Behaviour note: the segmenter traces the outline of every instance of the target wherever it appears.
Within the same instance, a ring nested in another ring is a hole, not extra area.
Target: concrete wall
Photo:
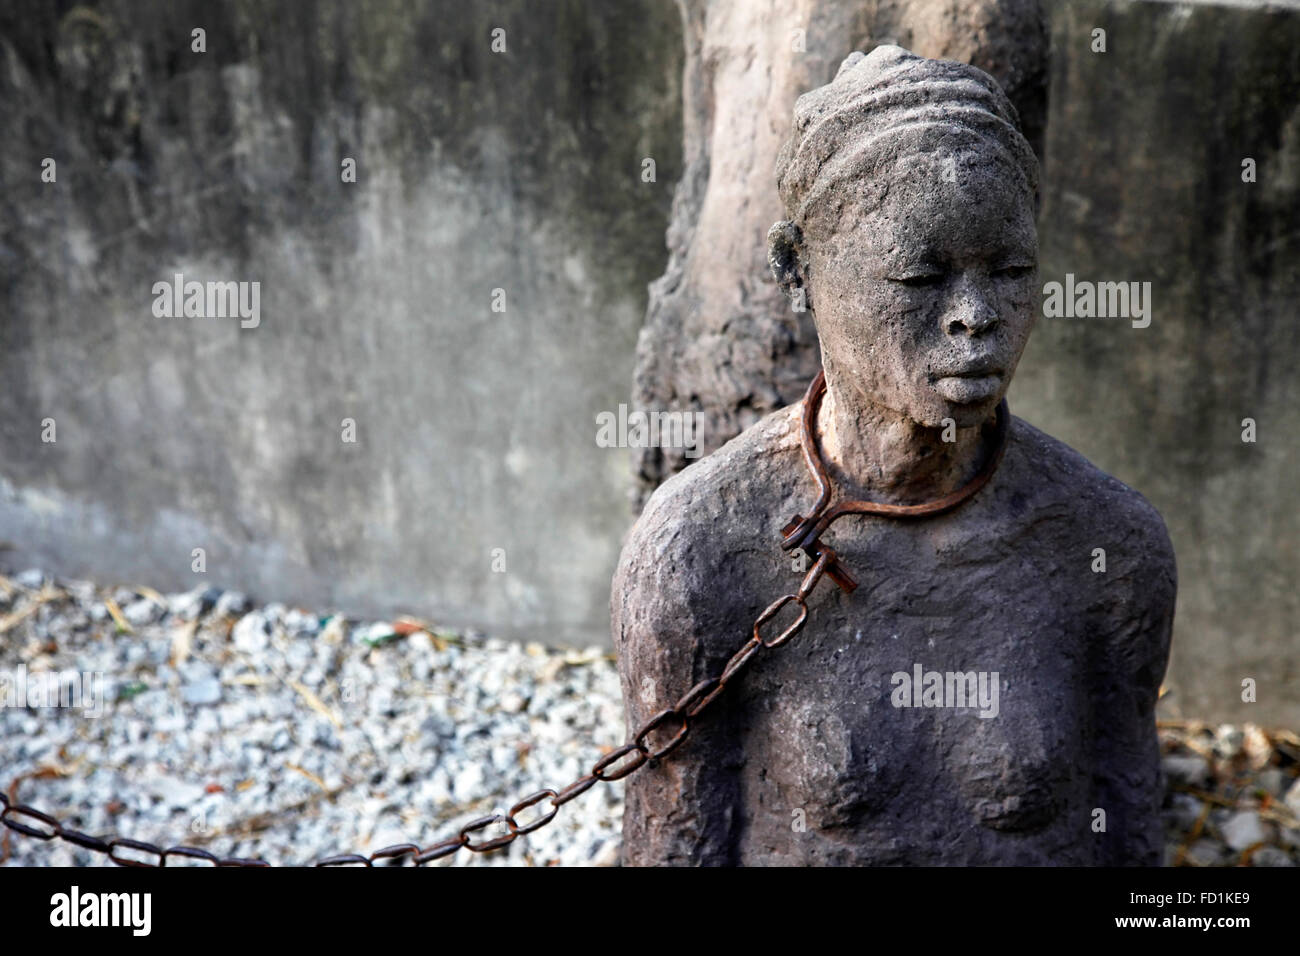
[[[680,174],[681,33],[677,9],[659,0],[596,4],[573,0],[276,3],[108,0],[80,5],[30,0],[0,9],[0,383],[0,525],[0,564],[178,590],[202,580],[281,601],[376,614],[403,610],[499,633],[574,643],[607,640],[608,582],[627,521],[628,452],[595,446],[595,414],[627,400],[647,282],[663,268],[672,185]],[[154,317],[152,284],[180,272],[188,279],[261,282],[261,325],[244,330],[236,319]],[[191,573],[191,548],[206,548],[207,575]],[[356,158],[357,183],[341,182],[342,158]],[[57,183],[41,183],[43,157],[56,159]],[[192,52],[192,29],[206,29],[206,53]],[[357,442],[343,443],[342,419],[355,419]],[[57,442],[41,442],[44,418],[55,420]],[[642,181],[644,158],[656,159],[656,182]],[[505,28],[505,53],[490,49],[496,27]],[[504,549],[506,574],[491,570],[495,548]],[[506,312],[491,311],[495,288],[505,291]]]
[[[1151,281],[1153,306],[1149,328],[1114,319],[1040,319],[1009,395],[1013,409],[1144,493],[1164,515],[1178,556],[1179,594],[1166,712],[1300,727],[1300,591],[1300,510],[1295,493],[1300,473],[1300,49],[1300,5],[1074,1],[1052,6],[1052,58],[1043,207],[1040,223],[1042,280]],[[1258,702],[1242,702],[1242,679],[1258,681]],[[1106,53],[1091,52],[1092,29],[1106,30]],[[1256,420],[1257,442],[1242,442],[1244,418]],[[1242,182],[1242,160],[1256,160],[1256,182]]]

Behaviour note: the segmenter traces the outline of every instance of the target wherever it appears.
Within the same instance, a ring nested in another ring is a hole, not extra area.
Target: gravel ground
[[[1167,721],[1160,726],[1167,791],[1165,805],[1168,866],[1297,866],[1300,856],[1300,736],[1285,730],[1269,732],[1252,724],[1212,726],[1198,721]]]
[[[101,590],[81,581],[53,584],[36,570],[0,580],[0,680],[31,687],[41,672],[100,673],[101,716],[91,719],[92,707],[0,708],[0,788],[91,835],[108,832],[149,842],[203,846],[220,856],[259,857],[273,863],[303,863],[336,853],[365,852],[407,841],[426,846],[454,834],[457,827],[541,789],[568,785],[625,735],[615,663],[599,648],[581,652],[419,629],[418,623],[353,622],[273,605],[254,608],[243,595],[212,590],[165,596],[148,590]],[[496,853],[457,853],[443,865],[615,865],[621,840],[622,786],[600,784],[564,806],[552,824]],[[103,858],[86,850],[5,833],[8,865],[103,864]]]
[[[308,862],[337,852],[366,852],[407,841],[427,847],[472,819],[491,814],[544,787],[558,788],[581,776],[597,757],[623,741],[622,707],[614,660],[599,649],[557,649],[442,631],[419,621],[361,622],[273,605],[256,607],[243,595],[211,589],[171,595],[52,579],[35,570],[0,579],[0,785],[14,802],[30,803],[84,832],[116,834],[148,842],[202,846],[221,856],[259,857],[276,864]],[[1166,777],[1167,862],[1171,865],[1296,865],[1300,860],[1300,736],[1179,720],[1160,727]],[[459,852],[440,865],[617,865],[620,846],[622,786],[598,785],[565,806],[551,825],[488,855]],[[112,865],[96,853],[3,832],[0,843],[2,865]],[[49,688],[49,674],[79,673],[80,707],[4,706],[7,695]]]

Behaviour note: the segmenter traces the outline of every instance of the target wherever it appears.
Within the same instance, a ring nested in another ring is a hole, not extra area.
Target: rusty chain
[[[358,865],[369,867],[380,861],[400,861],[409,856],[417,867],[465,850],[480,854],[500,849],[552,822],[561,807],[601,782],[612,782],[628,776],[649,762],[668,756],[684,743],[695,722],[762,650],[781,647],[803,629],[808,617],[807,599],[823,576],[829,576],[848,594],[858,586],[839,561],[834,550],[819,540],[832,521],[845,514],[874,514],[892,517],[922,517],[949,511],[974,495],[987,481],[1001,459],[1009,416],[1004,399],[998,410],[996,450],[973,480],[951,495],[921,505],[901,506],[865,501],[848,501],[830,509],[831,489],[815,438],[817,411],[826,388],[824,374],[820,371],[804,396],[802,420],[802,446],[805,460],[818,487],[818,499],[809,517],[797,515],[783,529],[783,550],[801,549],[813,561],[796,592],[779,597],[755,618],[750,639],[733,654],[717,677],[704,679],[691,688],[671,707],[663,709],[646,720],[627,743],[599,759],[586,774],[560,790],[542,789],[516,802],[507,813],[484,816],[461,826],[457,835],[423,848],[411,843],[388,846],[367,854],[340,854],[317,860],[314,867]],[[56,839],[103,854],[118,866],[165,867],[169,858],[197,860],[213,866],[264,867],[272,865],[262,859],[222,858],[202,848],[183,846],[163,848],[155,844],[118,837],[102,839],[65,827],[58,819],[30,806],[14,803],[0,791],[0,823],[12,831],[44,841]],[[792,603],[798,610],[795,620],[776,636],[765,640],[760,630]],[[475,844],[472,835],[503,821],[510,832]],[[548,800],[550,807],[523,824],[516,816]],[[675,732],[654,744],[650,736],[666,728]]]

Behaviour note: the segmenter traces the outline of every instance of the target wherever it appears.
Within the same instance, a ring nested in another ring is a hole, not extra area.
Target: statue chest
[[[980,833],[1039,831],[1056,823],[1087,787],[1068,755],[1078,753],[1088,732],[1085,701],[1078,689],[1087,686],[1086,622],[1080,611],[1087,598],[1055,562],[1034,563],[1032,548],[1019,547],[1015,564],[1008,566],[1006,554],[979,554],[988,545],[971,542],[953,550],[940,541],[914,541],[912,551],[890,542],[893,565],[872,567],[870,545],[859,547],[850,539],[842,552],[861,586],[850,596],[824,583],[810,603],[810,624],[794,641],[767,655],[744,694],[747,759],[773,826],[790,827],[800,818],[824,835],[839,830],[846,836],[884,827],[876,845],[895,839],[938,845],[953,837],[954,823],[976,821]],[[908,822],[902,836],[890,836],[900,817]],[[945,833],[924,837],[926,826]]]

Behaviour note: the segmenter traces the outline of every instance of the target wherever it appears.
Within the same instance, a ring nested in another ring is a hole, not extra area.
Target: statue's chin
[[[867,402],[912,421],[925,428],[942,429],[954,422],[958,428],[973,428],[990,421],[1005,391],[1005,377],[999,374],[979,376],[950,376],[910,382],[906,387],[885,392],[871,392],[859,385],[856,390]]]
[[[992,383],[961,381],[952,382],[941,379],[930,384],[933,396],[925,405],[924,414],[914,417],[916,421],[930,428],[943,428],[951,422],[961,429],[976,427],[988,422],[994,414],[1004,392],[1003,383],[999,381]]]

